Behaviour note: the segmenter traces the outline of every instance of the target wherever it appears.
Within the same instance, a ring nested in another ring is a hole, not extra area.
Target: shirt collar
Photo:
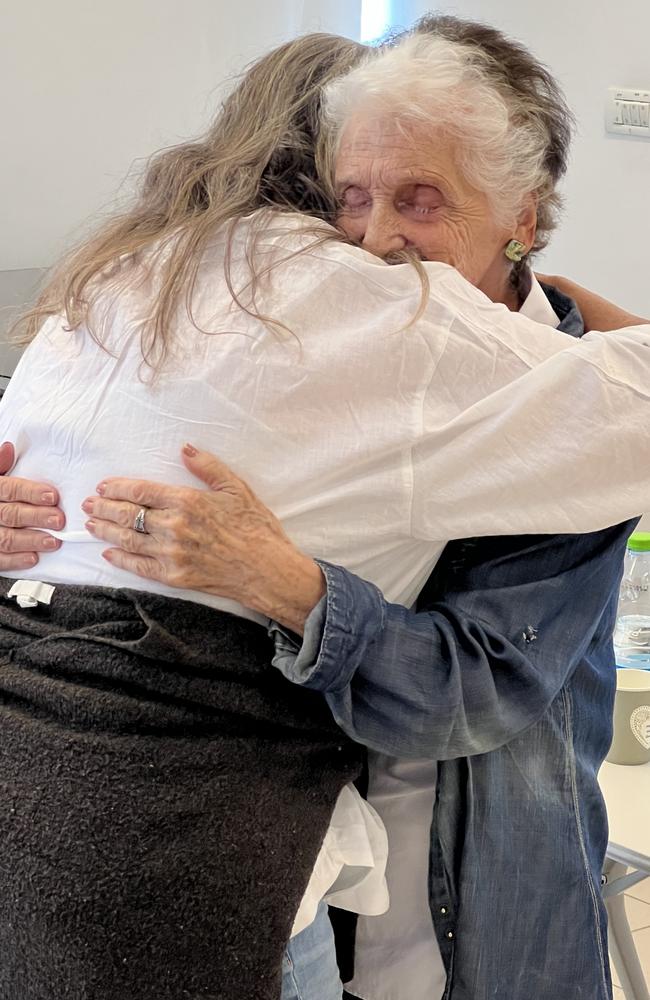
[[[543,324],[551,326],[556,329],[560,326],[561,321],[549,301],[540,284],[532,272],[530,274],[530,289],[519,310],[520,314],[525,316],[530,319]]]

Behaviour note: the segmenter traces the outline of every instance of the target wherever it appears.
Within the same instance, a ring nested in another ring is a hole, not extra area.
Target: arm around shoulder
[[[575,302],[580,310],[585,323],[586,330],[611,331],[650,323],[650,319],[643,318],[628,311],[571,280],[561,276],[551,276],[537,275],[537,277],[546,281],[557,288]]]

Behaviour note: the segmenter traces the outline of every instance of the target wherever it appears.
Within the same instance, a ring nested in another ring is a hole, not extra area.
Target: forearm
[[[328,584],[327,597],[308,620],[302,648],[288,637],[277,636],[275,665],[292,681],[323,693],[340,727],[353,738],[378,751],[401,757],[428,757],[439,760],[488,752],[509,742],[541,718],[589,647],[595,628],[611,600],[612,582],[630,526],[625,524],[591,536],[513,540],[509,557],[496,555],[468,570],[459,590],[442,598],[427,613],[415,613],[385,601],[376,587],[339,568],[324,565]]]
[[[321,568],[316,562],[293,547],[285,545],[278,548],[277,559],[272,555],[264,562],[263,566],[274,569],[271,573],[261,575],[256,585],[256,593],[247,597],[248,606],[265,616],[279,623],[298,635],[302,635],[306,619],[326,593],[326,584]]]
[[[580,285],[575,282],[561,276],[551,276],[544,279],[576,302],[583,316],[586,330],[598,330],[604,332],[650,323],[649,319],[633,314]]]
[[[525,650],[492,627],[441,604],[433,611],[418,614],[384,601],[369,584],[337,568],[328,566],[328,599],[318,622],[309,622],[305,638],[311,650],[304,658],[296,657],[290,642],[276,642],[277,653],[274,664],[292,681],[323,693],[337,722],[350,737],[379,752],[405,758],[427,757],[439,760],[488,752],[509,741],[539,718],[556,694],[550,677]],[[341,621],[339,608],[345,607],[347,621]],[[319,629],[318,642],[311,628]]]
[[[591,333],[579,340],[567,337],[568,346],[491,395],[481,399],[440,428],[432,428],[426,438],[415,443],[412,452],[414,495],[411,509],[413,534],[426,539],[453,538],[474,535],[590,532],[637,516],[646,509],[650,490],[650,441],[646,427],[650,393],[646,374],[650,363],[650,326],[610,333]]]

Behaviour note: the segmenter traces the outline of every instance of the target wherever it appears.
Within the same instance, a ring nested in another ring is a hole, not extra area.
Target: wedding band
[[[145,525],[145,517],[147,512],[147,508],[142,507],[135,516],[134,523],[133,527],[135,531],[142,533],[147,533]]]

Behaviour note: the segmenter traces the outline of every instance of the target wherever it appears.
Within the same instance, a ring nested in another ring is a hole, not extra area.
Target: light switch
[[[606,109],[606,128],[607,132],[620,135],[630,135],[650,139],[650,90],[637,90],[609,87]]]

